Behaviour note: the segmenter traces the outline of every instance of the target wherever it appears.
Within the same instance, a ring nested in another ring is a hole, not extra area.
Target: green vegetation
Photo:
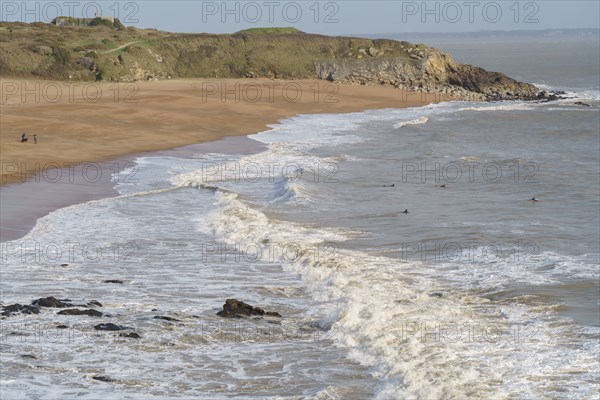
[[[127,28],[122,24],[118,18],[114,18],[114,21],[108,18],[96,17],[92,19],[88,18],[77,18],[71,17],[59,16],[52,21],[52,24],[60,26],[107,26],[105,27],[122,30]],[[31,25],[38,24],[45,25],[38,22]]]
[[[61,47],[57,47],[52,49],[52,55],[55,59],[57,64],[61,66],[68,66],[71,60],[71,53],[67,50]]]
[[[252,28],[240,31],[234,34],[299,34],[304,32],[292,27],[273,27],[271,28]]]
[[[113,22],[109,20],[100,18],[101,17],[96,17],[89,22],[88,26],[97,26],[101,25],[106,26],[110,28],[121,29],[126,29],[124,25],[122,24],[118,18],[115,18]]]
[[[409,63],[419,63],[409,54],[418,48],[410,43],[381,39],[376,40],[344,37],[330,37],[304,33],[294,28],[255,28],[228,35],[194,34],[177,34],[149,29],[113,29],[119,23],[116,19],[113,25],[109,20],[97,18],[88,26],[81,26],[77,20],[72,21],[74,26],[62,26],[38,23],[33,24],[0,22],[0,75],[5,76],[30,77],[35,76],[50,79],[64,80],[70,75],[76,80],[97,80],[126,81],[157,78],[221,78],[262,77],[288,79],[311,78],[315,76],[315,61],[337,59],[400,58]],[[422,45],[419,50],[428,51]]]

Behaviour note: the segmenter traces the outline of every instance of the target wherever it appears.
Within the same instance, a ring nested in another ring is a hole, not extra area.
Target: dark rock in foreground
[[[274,312],[265,312],[262,308],[256,307],[251,306],[241,301],[234,299],[228,299],[223,306],[223,310],[218,312],[217,315],[226,318],[240,318],[246,316],[270,316],[281,317],[280,313]]]
[[[154,319],[159,319],[174,322],[180,322],[180,320],[172,317],[164,316],[155,316]]]
[[[53,297],[49,297],[45,298],[41,298],[33,301],[31,305],[15,304],[3,307],[3,311],[0,315],[6,317],[8,317],[18,313],[25,314],[40,314],[40,307],[56,308],[79,307],[102,307],[102,304],[97,301],[93,300],[84,305],[76,305],[69,303],[69,300],[60,300]],[[86,315],[98,317],[104,316],[101,312],[91,309],[85,310],[73,309],[69,309],[58,312],[59,315]]]
[[[122,326],[111,323],[103,323],[94,326],[94,329],[102,331],[116,331],[132,329],[130,327]]]
[[[115,382],[115,379],[109,378],[111,377],[103,376],[93,376],[92,379],[95,380],[109,383],[114,382]]]
[[[3,307],[3,311],[0,315],[7,317],[11,316],[18,313],[27,314],[39,314],[40,312],[39,307],[30,305],[22,305],[17,303],[15,304]]]
[[[141,337],[140,335],[134,332],[132,332],[127,334],[123,333],[121,333],[120,332],[119,337],[132,338],[136,339],[140,339]]]
[[[101,303],[95,300],[92,300],[87,303],[82,305],[78,304],[72,304],[69,299],[58,299],[54,297],[50,296],[51,297],[41,298],[33,301],[32,305],[39,307],[56,308],[82,307],[102,307]]]
[[[87,309],[83,310],[77,309],[67,309],[60,311],[56,314],[61,315],[86,315],[94,317],[102,317],[103,313],[93,309]]]
[[[50,296],[51,297],[41,298],[33,301],[32,304],[33,305],[41,307],[56,308],[62,308],[73,307],[73,304],[69,303],[68,304],[68,300],[60,300]]]

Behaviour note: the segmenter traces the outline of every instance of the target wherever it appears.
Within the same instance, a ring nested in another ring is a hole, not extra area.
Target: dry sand
[[[267,125],[298,114],[355,112],[367,109],[397,108],[421,105],[440,100],[439,96],[408,93],[389,87],[372,87],[335,84],[324,81],[302,80],[294,81],[246,80],[178,80],[130,83],[81,83],[11,80],[6,78],[0,81],[0,160],[2,164],[2,183],[19,182],[50,166],[103,161],[134,153],[166,149],[214,140],[225,136],[246,135],[267,129]],[[23,132],[27,133],[30,142],[21,144],[18,140]],[[33,144],[33,133],[38,135],[38,144]]]

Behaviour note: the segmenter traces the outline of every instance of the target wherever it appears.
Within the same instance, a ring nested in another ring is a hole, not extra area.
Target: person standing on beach
[[[37,134],[34,134],[33,136],[34,144],[37,144]]]

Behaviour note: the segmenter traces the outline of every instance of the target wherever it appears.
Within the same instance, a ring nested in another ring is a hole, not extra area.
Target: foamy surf
[[[419,118],[412,120],[408,121],[404,121],[396,123],[393,127],[396,129],[399,129],[405,126],[415,125],[422,124],[426,123],[429,119],[428,117],[419,117]]]
[[[300,274],[316,301],[329,304],[330,316],[326,323],[335,327],[337,344],[348,350],[348,358],[371,368],[373,375],[382,382],[377,398],[460,398],[466,396],[495,399],[526,398],[531,399],[543,397],[546,389],[557,379],[572,379],[574,373],[581,379],[590,382],[598,368],[592,353],[573,354],[566,348],[558,348],[553,344],[557,339],[583,334],[567,322],[550,315],[541,315],[528,307],[507,305],[500,310],[486,299],[456,292],[422,271],[428,270],[421,263],[401,263],[385,257],[373,257],[365,253],[341,249],[316,257],[314,252],[308,251],[332,240],[345,240],[330,230],[314,230],[287,222],[274,220],[245,204],[233,194],[218,194],[219,207],[206,221],[207,225],[225,243],[296,243],[302,250],[293,259],[282,253],[279,259],[287,269]],[[588,396],[600,387],[596,384],[578,388],[580,396]],[[434,288],[444,295],[431,296]],[[547,375],[548,367],[554,372]]]
[[[532,103],[518,102],[508,102],[508,104],[503,104],[503,102],[498,103],[493,103],[489,105],[474,106],[461,108],[457,111],[475,111],[479,112],[502,111],[525,111],[530,110],[534,107]]]

